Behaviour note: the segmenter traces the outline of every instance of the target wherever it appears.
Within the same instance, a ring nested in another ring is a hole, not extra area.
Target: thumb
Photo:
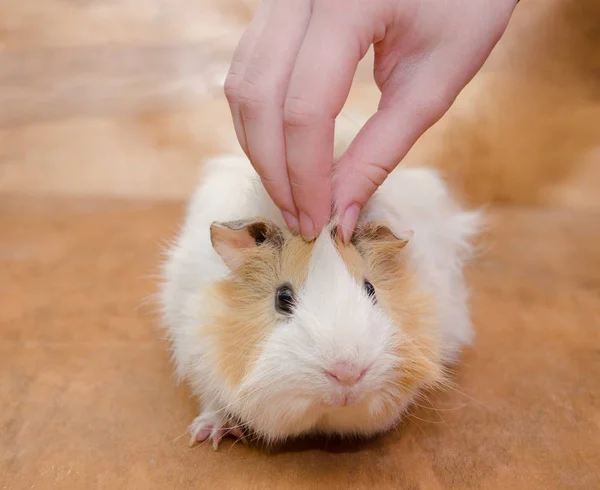
[[[389,74],[378,82],[382,90],[382,96],[377,112],[367,121],[337,165],[333,189],[335,210],[339,220],[339,233],[347,244],[355,228],[361,210],[368,200],[415,143],[418,138],[446,112],[459,93],[481,67],[506,26],[510,12],[508,2],[501,16],[471,25],[473,14],[466,17],[465,25],[459,24],[460,29],[452,28],[441,38],[443,42],[430,43],[397,61]],[[380,52],[380,67],[389,66],[390,56],[396,53],[395,49]],[[484,13],[489,17],[490,13],[484,9]],[[475,8],[478,4],[474,2],[471,6]],[[490,32],[489,25],[495,26]]]
[[[334,182],[334,201],[336,212],[339,218],[339,233],[347,244],[355,228],[361,210],[372,195],[394,169],[416,141],[432,124],[440,118],[450,105],[453,97],[446,101],[437,97],[436,101],[430,99],[423,103],[415,103],[420,98],[406,97],[404,102],[392,102],[388,105],[380,104],[380,108],[367,122],[338,162]]]

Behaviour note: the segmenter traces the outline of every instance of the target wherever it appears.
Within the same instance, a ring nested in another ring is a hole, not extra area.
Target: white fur
[[[213,158],[206,177],[191,201],[182,231],[170,251],[164,269],[165,281],[162,296],[164,319],[172,341],[174,359],[178,375],[189,380],[195,393],[204,402],[204,412],[194,421],[193,432],[208,426],[220,427],[227,424],[230,415],[245,422],[266,439],[275,440],[310,431],[346,434],[369,434],[387,429],[396,422],[415,393],[400,393],[390,386],[393,366],[409,361],[391,355],[396,343],[406,340],[397,334],[403,325],[394,325],[384,312],[366,296],[362,286],[351,277],[327,232],[318,238],[312,255],[307,283],[299,294],[298,306],[291,319],[276,326],[263,345],[260,357],[252,362],[250,371],[239,386],[229,386],[209,356],[213,350],[212,339],[202,334],[212,305],[203,304],[202,287],[228,275],[227,268],[211,246],[209,232],[210,223],[261,216],[285,226],[278,210],[266,193],[244,156]],[[478,227],[478,214],[462,212],[452,200],[444,183],[434,170],[397,168],[365,208],[361,219],[373,218],[384,221],[399,236],[410,230],[414,233],[407,247],[409,260],[421,284],[435,299],[436,331],[443,341],[445,361],[453,361],[464,343],[471,342],[472,330],[466,305],[467,293],[462,274],[463,264],[470,251],[468,241]],[[349,361],[369,369],[359,387],[349,394],[350,406],[339,406],[345,395],[323,372],[336,361]]]

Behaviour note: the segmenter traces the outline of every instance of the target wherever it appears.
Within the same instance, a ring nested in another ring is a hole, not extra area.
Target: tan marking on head
[[[354,245],[350,244],[346,245],[336,234],[335,241],[336,248],[347,268],[350,274],[357,282],[361,283],[365,280],[366,274],[364,261]]]
[[[307,242],[299,236],[292,236],[284,245],[281,256],[281,275],[294,287],[298,289],[305,283],[309,270],[309,265],[312,252],[314,246],[314,242]]]
[[[274,309],[275,291],[281,285],[287,283],[296,291],[302,287],[307,278],[311,254],[314,244],[306,242],[300,237],[278,230],[281,240],[267,240],[258,245],[236,251],[236,256],[239,262],[228,277],[210,288],[208,304],[212,309],[213,321],[205,327],[204,333],[214,337],[216,350],[213,355],[225,378],[233,385],[239,384],[249,369],[250,363],[260,356],[262,342],[284,317]]]
[[[398,375],[397,386],[402,393],[411,393],[423,384],[434,384],[442,381],[443,371],[441,360],[441,346],[433,328],[432,304],[429,295],[422,291],[414,272],[409,268],[404,251],[409,239],[397,237],[384,225],[369,223],[358,230],[352,242],[362,257],[369,280],[374,286],[378,303],[399,328],[396,355],[404,361],[396,370]]]

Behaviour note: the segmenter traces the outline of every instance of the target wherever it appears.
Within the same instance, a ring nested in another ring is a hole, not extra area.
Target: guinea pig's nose
[[[363,378],[367,370],[362,368],[355,364],[350,362],[337,362],[326,371],[327,376],[344,386],[350,386],[354,385]]]

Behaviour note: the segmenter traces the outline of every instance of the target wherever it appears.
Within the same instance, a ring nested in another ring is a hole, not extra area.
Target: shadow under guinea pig
[[[260,450],[271,455],[280,455],[290,453],[294,453],[318,451],[343,454],[350,453],[354,453],[368,449],[374,449],[382,445],[382,442],[385,436],[376,436],[369,438],[362,439],[356,438],[345,438],[334,436],[307,436],[287,442],[280,446],[268,447],[260,444],[255,444]]]
[[[390,431],[370,437],[344,437],[333,435],[310,435],[304,436],[291,440],[279,445],[268,446],[258,441],[250,444],[260,451],[273,456],[294,453],[312,452],[317,451],[334,454],[349,454],[361,452],[367,450],[373,450],[382,449],[389,440],[390,437],[399,437],[406,430],[407,424],[411,424],[409,420],[404,420],[396,427]]]

